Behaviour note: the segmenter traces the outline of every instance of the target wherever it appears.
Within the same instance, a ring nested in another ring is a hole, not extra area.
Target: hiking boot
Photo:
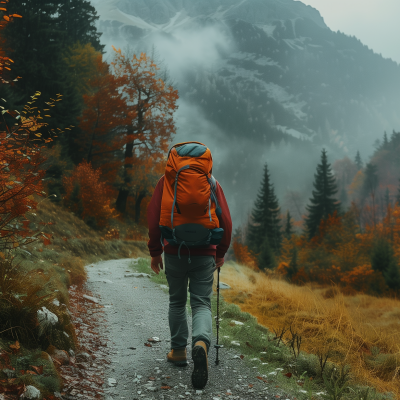
[[[193,387],[198,389],[202,389],[206,386],[208,378],[208,364],[207,349],[206,344],[202,341],[197,341],[195,345],[192,350],[192,357],[194,364],[194,368],[192,374],[192,381]]]
[[[187,365],[187,361],[186,348],[182,349],[173,349],[168,353],[167,357],[167,361],[171,362],[178,366],[185,366]]]

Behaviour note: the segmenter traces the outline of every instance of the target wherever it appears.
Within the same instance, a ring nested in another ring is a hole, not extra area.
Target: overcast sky
[[[384,58],[391,58],[400,64],[400,0],[300,0],[305,4],[310,5],[318,10],[331,30],[335,31],[339,30],[344,33],[352,36],[356,36],[364,44],[376,52],[381,53]]]

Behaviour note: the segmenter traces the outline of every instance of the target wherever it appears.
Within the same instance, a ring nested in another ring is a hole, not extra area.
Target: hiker
[[[174,145],[169,152],[165,173],[158,182],[147,210],[149,233],[148,247],[151,257],[151,269],[158,274],[163,265],[161,254],[164,250],[165,272],[169,287],[169,323],[171,338],[171,349],[166,360],[180,366],[187,366],[186,348],[188,339],[188,331],[186,311],[188,278],[192,316],[192,358],[194,365],[192,376],[192,383],[195,388],[203,389],[208,379],[208,355],[212,337],[212,324],[211,301],[214,272],[224,264],[224,257],[230,245],[232,225],[229,209],[222,188],[212,175],[212,158],[210,150],[200,142],[187,142]]]

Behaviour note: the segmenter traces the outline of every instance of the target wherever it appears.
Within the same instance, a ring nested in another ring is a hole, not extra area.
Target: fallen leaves
[[[16,341],[15,344],[13,344],[9,345],[9,348],[12,349],[13,354],[17,354],[18,353],[20,349],[20,345],[18,341]]]
[[[152,345],[148,343],[144,343],[144,345],[148,347],[152,347]]]
[[[167,390],[172,388],[169,386],[161,386],[161,389]]]

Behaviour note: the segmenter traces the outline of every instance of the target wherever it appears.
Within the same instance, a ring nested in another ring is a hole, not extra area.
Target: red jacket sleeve
[[[164,175],[158,182],[156,186],[150,202],[147,209],[147,218],[149,233],[149,237],[148,246],[151,257],[155,257],[161,255],[163,252],[163,246],[161,242],[161,231],[159,227],[159,223],[161,210],[161,204],[163,191],[164,181]]]
[[[217,191],[216,189],[217,200],[221,208],[222,214],[219,218],[220,227],[224,229],[224,234],[222,239],[220,243],[216,249],[216,258],[223,258],[228,250],[231,242],[232,228],[232,222],[230,213],[228,205],[223,191],[221,187],[217,181]]]

